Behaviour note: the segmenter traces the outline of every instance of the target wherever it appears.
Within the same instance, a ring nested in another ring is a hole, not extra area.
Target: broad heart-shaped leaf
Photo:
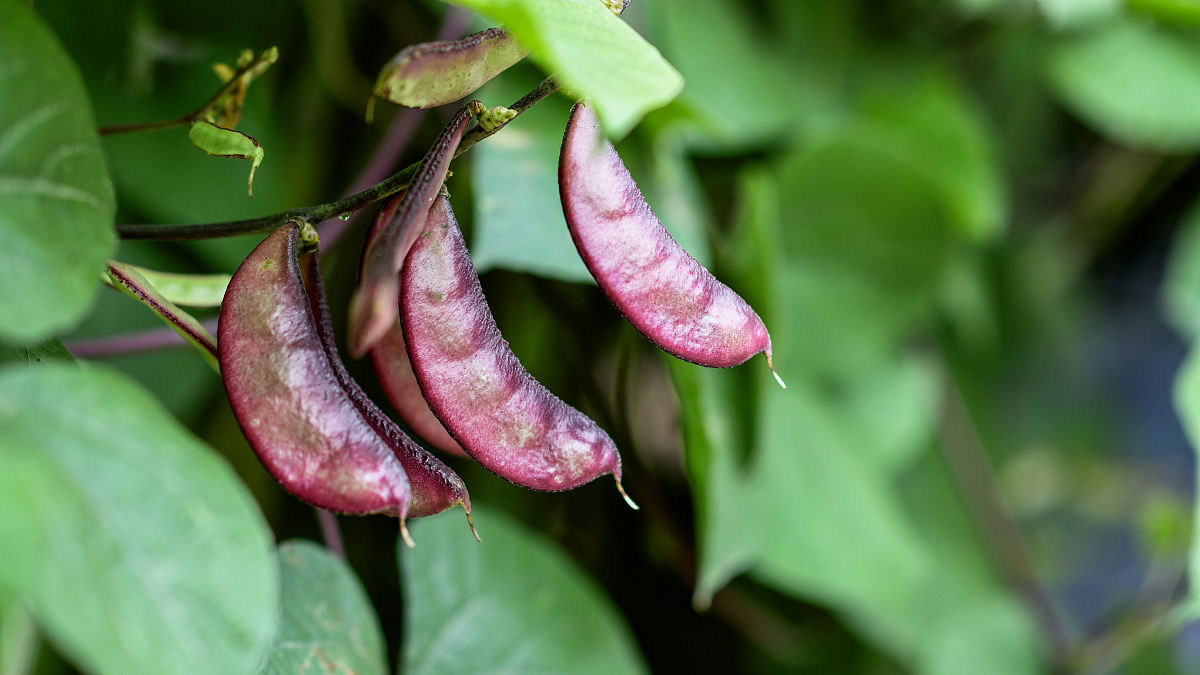
[[[362,585],[351,568],[324,548],[310,541],[294,540],[280,544],[278,551],[281,574],[281,624],[265,663],[259,672],[263,675],[290,675],[307,672],[354,673],[358,675],[386,675],[387,663],[379,621]]]
[[[412,525],[420,547],[399,552],[405,595],[406,630],[401,672],[411,675],[438,673],[535,673],[608,674],[646,672],[646,668],[625,623],[601,590],[552,543],[496,511],[476,505],[474,516],[485,541],[481,545],[446,519],[424,519]]]
[[[22,596],[51,640],[84,671],[112,675],[135,673],[247,673],[256,670],[271,641],[277,618],[278,580],[270,533],[254,501],[227,464],[166,414],[159,404],[126,378],[106,368],[50,364],[37,368],[12,366],[0,371],[0,512],[19,516],[0,518],[0,584]]]
[[[86,93],[76,67],[53,36],[24,1],[0,0],[0,263],[9,282],[0,299],[0,341],[39,341],[77,321],[93,302],[104,263],[116,245],[112,222],[116,204]]]
[[[1084,34],[1067,38],[1050,59],[1049,70],[1052,82],[1066,105],[1105,135],[1123,143],[1158,151],[1190,152],[1200,148],[1200,37],[1195,31],[1180,33],[1166,31],[1132,18],[1103,24]]]
[[[582,99],[589,99],[596,108],[607,132],[612,138],[622,138],[647,112],[669,103],[683,88],[683,78],[655,48],[598,0],[449,0],[487,15],[503,24],[522,45],[532,50],[534,59],[548,72],[553,73],[560,87]]]

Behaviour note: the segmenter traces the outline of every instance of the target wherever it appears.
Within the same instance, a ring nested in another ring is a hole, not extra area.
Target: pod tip
[[[776,371],[772,359],[770,352],[766,352],[766,357],[769,369],[770,369],[773,376],[782,389],[787,390],[787,385]]]
[[[399,522],[401,537],[407,547],[415,550],[416,546],[415,542],[412,538],[404,519],[400,519]]]
[[[616,486],[620,494],[628,505],[635,510],[640,510],[640,508],[629,496],[624,489],[618,477],[616,480]]]
[[[471,516],[470,511],[466,511],[466,517],[470,528],[472,533],[478,542],[482,544],[482,540],[475,527],[472,520]]]

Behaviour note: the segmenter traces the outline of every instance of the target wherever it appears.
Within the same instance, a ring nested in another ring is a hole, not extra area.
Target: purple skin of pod
[[[427,42],[406,47],[389,61],[380,72],[374,87],[373,96],[407,107],[428,108],[453,102],[469,95],[495,76],[527,56],[529,51],[516,43],[508,32],[500,28],[490,28],[457,40]]]
[[[412,248],[402,274],[402,326],[413,369],[429,406],[465,451],[486,468],[510,482],[536,490],[561,491],[577,487],[601,475],[613,474],[620,489],[621,463],[615,444],[592,420],[553,395],[524,369],[501,335],[483,295],[481,285],[446,197],[440,196],[432,208],[422,234]]]
[[[450,162],[472,117],[469,109],[463,108],[454,116],[421,162],[408,188],[383,208],[391,213],[378,235],[365,249],[362,279],[351,300],[348,343],[350,355],[360,359],[373,344],[380,340],[398,317],[398,274],[414,241],[421,232],[428,212],[446,177]]]
[[[381,387],[401,418],[414,433],[439,450],[450,454],[466,457],[466,453],[446,430],[430,409],[422,394],[407,353],[402,327],[398,322],[389,331],[371,350],[372,359]]]
[[[393,407],[412,431],[433,446],[447,453],[464,457],[468,456],[443,426],[430,409],[422,394],[410,362],[401,325],[398,321],[389,330],[382,339],[371,348],[370,352],[375,370],[381,386]],[[379,210],[367,234],[364,249],[369,246],[395,210],[390,203]]]
[[[605,138],[598,119],[588,106],[578,102],[572,110],[561,149],[559,171],[560,196],[567,224],[579,254],[605,295],[639,331],[663,350],[679,358],[708,367],[732,367],[763,351],[772,370],[770,338],[762,321],[749,305],[683,250],[655,216],[612,145]]]
[[[222,304],[218,328],[218,355],[222,376],[236,419],[250,444],[268,471],[288,492],[316,506],[340,513],[355,514],[383,513],[399,517],[402,529],[413,498],[406,472],[385,440],[368,424],[338,380],[321,341],[305,293],[297,261],[298,225],[290,224],[273,232],[251,252],[232,277]]]
[[[408,516],[412,518],[436,514],[458,505],[463,506],[473,533],[479,538],[471,521],[470,499],[464,483],[456,473],[413,441],[375,405],[346,370],[337,352],[328,306],[320,273],[319,254],[314,251],[301,254],[299,265],[318,334],[339,383],[366,421],[388,444],[406,472],[411,488],[412,496]]]

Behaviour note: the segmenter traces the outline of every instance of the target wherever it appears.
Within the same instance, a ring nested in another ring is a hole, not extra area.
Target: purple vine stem
[[[84,338],[65,342],[64,347],[77,359],[100,358],[134,352],[147,352],[183,346],[188,344],[174,329],[164,327],[95,338]],[[215,334],[218,321],[214,318],[201,322],[205,329]]]

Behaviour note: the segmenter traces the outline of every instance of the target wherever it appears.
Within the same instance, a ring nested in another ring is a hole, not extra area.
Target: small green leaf
[[[221,305],[225,291],[231,278],[229,274],[186,274],[165,272],[134,265],[128,265],[154,287],[166,300],[181,306],[200,308],[215,308]]]
[[[1200,44],[1193,35],[1170,32],[1142,22],[1129,19],[1107,23],[1076,37],[1068,38],[1053,54],[1048,65],[1051,80],[1065,104],[1105,135],[1125,144],[1164,152],[1190,152],[1200,149]]]
[[[115,208],[113,192],[87,95],[75,65],[26,2],[0,0],[0,264],[9,283],[0,298],[0,341],[37,342],[76,323],[94,302],[98,274],[117,243],[112,225]]]
[[[257,669],[274,633],[278,608],[278,581],[270,532],[252,498],[228,465],[169,416],[155,400],[115,371],[94,366],[83,368],[55,364],[38,368],[10,367],[0,371],[0,475],[0,512],[22,516],[0,519],[0,543],[6,555],[0,569],[0,586],[14,590],[27,604],[50,639],[84,671],[110,675],[134,673],[248,673]]]
[[[189,138],[196,147],[207,154],[216,157],[243,159],[252,161],[248,180],[248,195],[253,198],[253,184],[255,172],[263,160],[264,150],[257,140],[242,132],[222,127],[207,121],[200,120],[193,123],[189,131]]]
[[[533,57],[547,72],[552,73],[563,89],[594,104],[609,136],[621,139],[647,112],[671,102],[684,86],[682,77],[649,42],[597,0],[450,0],[484,14],[502,23],[522,45],[532,50]]]
[[[113,285],[149,308],[189,343],[195,347],[216,372],[221,373],[217,358],[216,340],[200,322],[164,297],[150,282],[143,277],[135,267],[115,261],[109,261],[107,275]]]
[[[399,551],[405,595],[406,625],[402,672],[412,674],[481,672],[602,674],[647,672],[627,627],[601,590],[552,543],[497,512],[477,504],[473,514],[486,540],[480,545],[452,519],[422,519],[412,525],[419,548]]]
[[[265,675],[288,675],[307,672],[354,673],[358,675],[384,675],[387,671],[387,661],[379,621],[362,585],[352,569],[343,561],[333,556],[324,548],[312,542],[299,539],[281,543],[278,550],[281,570],[282,622],[260,674]]]

